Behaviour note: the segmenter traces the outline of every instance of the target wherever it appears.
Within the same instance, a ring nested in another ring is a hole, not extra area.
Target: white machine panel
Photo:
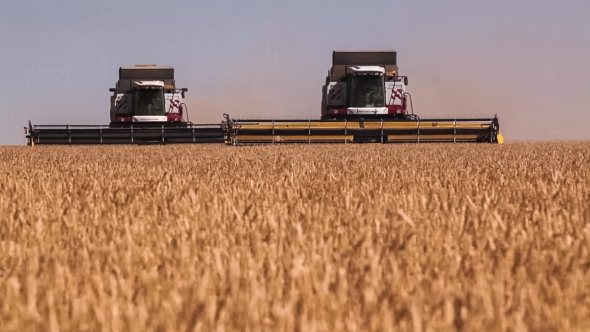
[[[347,84],[343,82],[330,82],[328,86],[327,93],[327,105],[332,106],[346,106],[346,92]]]

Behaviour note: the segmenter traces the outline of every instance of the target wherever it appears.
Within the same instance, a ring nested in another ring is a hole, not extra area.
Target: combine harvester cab
[[[154,65],[139,65],[134,67],[120,67],[119,72],[119,79],[115,87],[108,90],[113,93],[111,97],[110,126],[114,127],[131,126],[134,122],[144,125],[165,125],[171,127],[185,126],[189,123],[183,121],[185,105],[183,101],[187,88],[178,89],[175,83],[173,67],[158,67]]]
[[[187,88],[177,88],[174,76],[174,68],[154,65],[137,65],[133,67],[119,67],[119,78],[115,87],[110,89],[111,95],[110,121],[109,125],[32,125],[29,121],[29,127],[24,129],[29,145],[44,144],[120,144],[165,143],[217,143],[224,142],[225,134],[220,124],[194,124],[184,120],[185,112],[188,120],[188,109],[183,101]]]
[[[499,130],[498,116],[476,117],[422,117],[414,115],[411,96],[406,90],[408,83],[408,77],[398,75],[397,51],[334,51],[332,57],[332,66],[327,75],[325,84],[322,89],[321,117],[314,119],[277,119],[249,118],[225,119],[229,129],[228,140],[232,145],[245,144],[288,143],[353,143],[374,142],[378,143],[439,142],[472,142],[503,143],[503,138]]]

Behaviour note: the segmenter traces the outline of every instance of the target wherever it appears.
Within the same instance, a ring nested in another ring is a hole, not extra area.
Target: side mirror
[[[110,88],[109,90],[110,92],[114,92],[117,90],[114,88]]]
[[[408,83],[408,77],[406,77],[408,76],[404,77],[404,85],[406,85],[407,87]]]
[[[185,97],[185,92],[183,91],[181,91],[181,95],[184,100]]]

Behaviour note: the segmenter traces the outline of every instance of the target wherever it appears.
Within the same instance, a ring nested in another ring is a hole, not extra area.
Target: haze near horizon
[[[464,1],[442,2],[431,0],[418,2],[377,0],[363,3],[356,1],[310,1],[284,2],[257,0],[247,2],[229,1],[103,1],[83,2],[70,0],[44,1],[21,0],[17,2],[2,1],[0,13],[0,88],[3,99],[2,114],[6,116],[0,125],[0,145],[25,145],[23,129],[30,119],[34,124],[109,124],[109,89],[116,83],[119,67],[137,64],[174,65],[178,84],[188,88],[187,99],[190,121],[198,123],[220,123],[223,113],[248,116],[304,117],[319,116],[322,86],[330,64],[332,51],[338,49],[397,49],[400,74],[409,76],[408,90],[412,95],[415,112],[420,115],[499,115],[501,130],[507,142],[521,140],[588,140],[590,72],[590,37],[587,20],[590,15],[590,2],[537,0],[480,2]]]

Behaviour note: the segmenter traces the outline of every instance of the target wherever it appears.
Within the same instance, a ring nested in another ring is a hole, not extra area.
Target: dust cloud
[[[590,81],[586,79],[590,73],[588,68],[580,68],[571,64],[584,63],[579,54],[573,51],[541,52],[525,44],[505,49],[472,49],[452,48],[429,55],[418,55],[414,58],[405,60],[401,70],[408,68],[402,73],[410,76],[409,90],[413,97],[416,114],[425,115],[466,115],[485,116],[497,114],[500,119],[500,128],[507,141],[584,140],[590,139],[590,131],[586,127],[590,123],[589,96],[586,92],[590,87]],[[569,61],[557,61],[563,59]]]

